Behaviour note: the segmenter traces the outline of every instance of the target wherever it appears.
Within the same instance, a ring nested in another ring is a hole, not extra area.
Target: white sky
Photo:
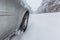
[[[37,9],[41,4],[42,0],[26,0],[26,1],[30,7],[31,7],[32,11],[36,11]]]

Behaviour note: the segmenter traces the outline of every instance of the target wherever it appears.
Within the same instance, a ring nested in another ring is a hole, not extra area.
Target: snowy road
[[[20,36],[16,36],[16,37],[12,39],[14,40],[60,40],[60,13],[55,14],[57,13],[53,14],[55,13],[51,14],[30,14],[29,22],[27,30],[20,39]]]

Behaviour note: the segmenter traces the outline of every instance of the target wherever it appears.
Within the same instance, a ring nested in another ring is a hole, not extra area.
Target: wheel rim
[[[23,29],[25,29],[27,27],[28,21],[28,16],[26,16],[24,17],[25,21],[24,19]]]
[[[23,18],[22,22],[19,28],[19,30],[20,30],[24,32],[26,31],[28,23],[29,13],[26,13]]]

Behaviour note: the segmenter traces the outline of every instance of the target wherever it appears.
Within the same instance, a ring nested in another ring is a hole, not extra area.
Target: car
[[[20,30],[22,33],[22,31],[25,32],[27,28],[29,15],[30,12],[29,12],[28,8],[27,8],[23,6],[19,3],[19,0],[0,0],[0,40],[10,40],[8,39],[12,38],[12,35],[13,37],[16,33],[16,32]]]

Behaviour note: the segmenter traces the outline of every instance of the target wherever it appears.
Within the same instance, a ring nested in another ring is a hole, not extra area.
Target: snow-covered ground
[[[13,40],[60,40],[60,13],[48,13],[50,14],[46,13],[47,14],[42,13],[44,14],[30,14],[28,26],[27,30],[20,38],[20,35],[17,36],[12,39]]]

